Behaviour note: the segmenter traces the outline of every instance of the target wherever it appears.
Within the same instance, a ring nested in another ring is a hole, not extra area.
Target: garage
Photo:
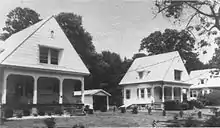
[[[84,93],[84,104],[87,105],[88,105],[95,110],[101,110],[105,109],[109,110],[109,97],[112,95],[107,92],[101,89],[93,89],[91,90],[85,90]],[[80,98],[81,96],[81,91],[74,91],[74,94],[73,95]]]

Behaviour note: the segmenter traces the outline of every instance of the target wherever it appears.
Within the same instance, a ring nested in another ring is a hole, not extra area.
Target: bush
[[[57,107],[54,109],[54,113],[58,115],[62,115],[63,113],[63,111],[61,107]]]
[[[165,110],[181,110],[182,108],[181,107],[181,103],[178,103],[180,102],[173,100],[168,101],[164,102],[164,106]]]
[[[126,108],[125,107],[121,107],[121,113],[125,113],[126,112]]]
[[[56,122],[55,123],[55,118],[48,118],[44,120],[44,124],[49,128],[55,128]]]
[[[23,116],[30,116],[30,110],[28,109],[24,109],[23,112]]]
[[[181,102],[181,108],[182,110],[186,110],[189,109],[189,104],[187,102],[183,102],[182,104]]]
[[[199,108],[199,109],[204,108],[204,104],[200,101],[196,100],[190,100],[192,101],[188,101],[189,107],[189,109],[193,109],[194,107]]]
[[[89,109],[88,112],[88,114],[93,114],[93,109]]]
[[[136,105],[134,108],[133,106],[132,112],[133,114],[137,114],[138,112],[138,107]]]
[[[13,117],[13,110],[10,108],[6,108],[4,111],[4,117],[7,118]]]
[[[45,111],[41,109],[39,109],[38,113],[40,116],[44,116],[45,115]]]
[[[212,116],[212,117],[205,121],[204,126],[205,127],[220,127],[220,117]]]
[[[22,112],[20,112],[16,114],[17,119],[18,118],[22,118],[23,114],[22,116]]]

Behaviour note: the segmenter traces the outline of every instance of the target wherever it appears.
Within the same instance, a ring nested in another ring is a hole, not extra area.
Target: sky
[[[49,17],[49,16],[57,14],[61,12],[72,12],[79,15],[83,17],[83,25],[86,30],[93,36],[93,42],[96,48],[96,51],[99,52],[106,50],[120,54],[123,59],[124,57],[131,58],[133,54],[138,53],[141,41],[145,37],[146,37],[151,33],[155,31],[162,31],[167,28],[180,28],[180,25],[174,25],[167,19],[160,15],[154,18],[153,9],[153,0],[2,0],[0,7],[0,28],[4,28],[4,22],[6,19],[6,15],[12,10],[17,7],[28,7],[34,10],[39,13],[42,19]],[[209,54],[205,56],[201,56],[200,59],[206,61],[212,55],[213,51],[209,50]]]

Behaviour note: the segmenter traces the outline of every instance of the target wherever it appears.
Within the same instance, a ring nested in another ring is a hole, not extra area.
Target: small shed
[[[95,110],[101,110],[104,106],[108,111],[109,109],[109,96],[111,96],[111,94],[101,89],[93,89],[91,90],[85,90],[84,93],[84,104],[87,105],[88,105]],[[79,96],[80,99],[81,96],[81,91],[74,91],[74,96]]]

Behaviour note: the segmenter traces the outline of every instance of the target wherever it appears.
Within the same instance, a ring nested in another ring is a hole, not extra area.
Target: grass
[[[146,112],[140,112],[137,114],[133,114],[130,112],[122,113],[118,112],[96,112],[92,115],[80,116],[77,117],[59,118],[56,119],[56,124],[57,128],[72,128],[73,125],[78,124],[82,124],[87,127],[152,127],[152,123],[154,119],[158,121],[157,125],[158,127],[162,127],[171,126],[173,122],[172,122],[174,115],[178,113],[177,111],[175,112],[173,111],[167,112],[166,116],[162,116],[162,111],[160,111],[152,112],[152,115],[148,115],[148,113]],[[35,126],[39,126],[37,127],[41,128],[45,126],[42,119],[29,119],[29,120],[9,121],[8,121],[3,124],[5,125],[0,128],[32,128]]]

